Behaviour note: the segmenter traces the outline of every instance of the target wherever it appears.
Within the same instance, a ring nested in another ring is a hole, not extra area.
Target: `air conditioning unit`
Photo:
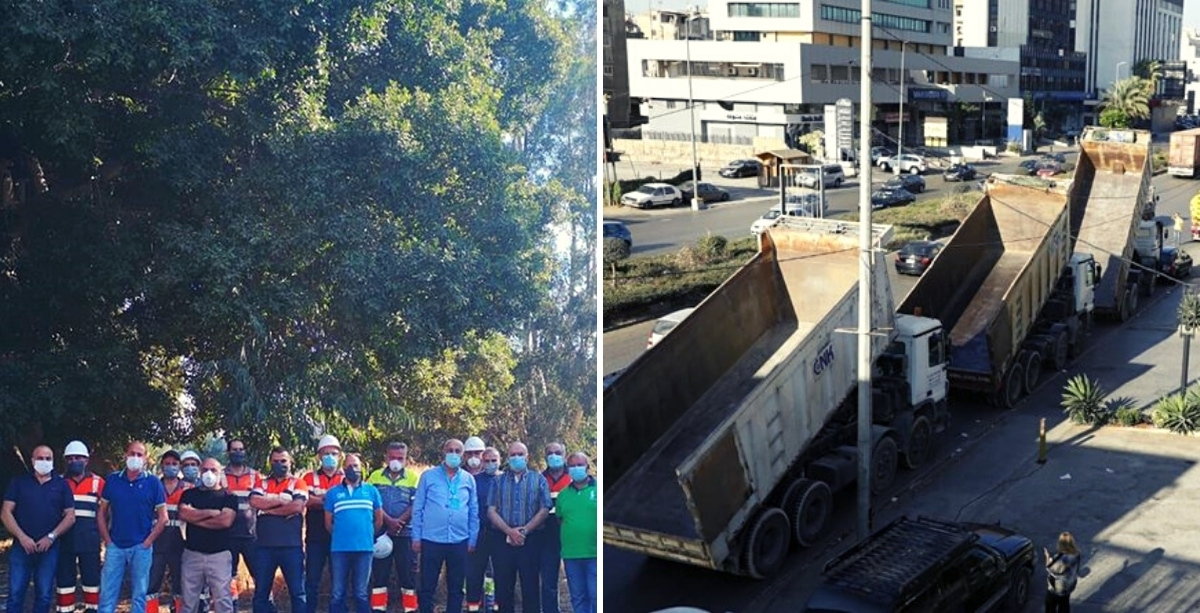
[[[991,26],[989,26],[989,31],[992,32],[996,32],[998,31],[997,26],[993,25]]]
[[[747,72],[749,76],[758,76],[758,69],[756,68],[749,68]]]
[[[727,68],[727,76],[736,76],[737,74],[737,69],[731,66]]]

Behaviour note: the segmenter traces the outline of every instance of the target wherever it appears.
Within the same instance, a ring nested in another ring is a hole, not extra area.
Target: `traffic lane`
[[[603,333],[603,354],[604,376],[624,368],[645,351],[647,342],[654,325],[656,318]]]

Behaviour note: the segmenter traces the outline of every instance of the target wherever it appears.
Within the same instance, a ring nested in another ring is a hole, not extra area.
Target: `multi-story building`
[[[1186,93],[1185,104],[1188,113],[1195,113],[1200,111],[1199,101],[1200,81],[1196,78],[1200,73],[1200,31],[1192,27],[1187,27],[1182,30],[1180,53],[1180,59],[1185,62],[1187,79],[1185,89]]]
[[[694,40],[700,40],[712,38],[709,29],[709,21],[706,15],[693,15],[687,12],[677,11],[656,10],[634,16],[633,21],[642,33],[644,38],[656,40],[675,40],[687,38]]]
[[[629,129],[645,123],[645,117],[641,115],[640,106],[641,101],[630,97],[627,49],[627,32],[630,36],[637,37],[641,35],[636,26],[626,20],[624,0],[603,0],[602,55],[603,93],[607,101],[606,121],[609,128],[617,130]]]
[[[647,100],[648,124],[643,127],[643,137],[686,140],[694,129],[703,141],[750,144],[755,136],[786,138],[823,125],[825,106],[845,98],[858,103],[861,78],[860,0],[746,2],[734,0],[710,0],[708,17],[714,40],[627,40],[631,96]],[[1003,100],[1019,96],[1017,62],[951,56],[953,12],[951,0],[878,0],[873,4],[872,109],[876,130],[896,137],[902,131],[906,142],[938,144],[978,136],[962,126],[977,125],[985,112],[997,123],[1004,115]],[[688,107],[689,84],[694,100],[694,126]],[[947,117],[948,122],[926,121],[936,117]]]
[[[1087,54],[1084,88],[1094,98],[1116,80],[1130,76],[1133,66],[1143,60],[1171,61],[1179,59],[1181,40],[1183,0],[1073,0],[1077,7],[1076,24],[1076,49]]]

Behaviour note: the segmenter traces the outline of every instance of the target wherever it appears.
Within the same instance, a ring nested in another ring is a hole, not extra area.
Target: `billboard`
[[[1024,100],[1021,98],[1008,98],[1007,117],[1007,140],[1010,142],[1021,142],[1024,117]]]

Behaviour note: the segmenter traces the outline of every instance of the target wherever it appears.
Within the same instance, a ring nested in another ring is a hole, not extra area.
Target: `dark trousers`
[[[546,520],[543,528],[539,530],[541,534],[539,548],[539,566],[541,590],[541,613],[559,613],[558,594],[561,563],[561,539],[559,522],[557,516],[551,515]]]
[[[528,536],[525,545],[518,547],[507,545],[502,534],[496,549],[493,553],[493,564],[496,577],[496,603],[500,613],[514,613],[516,582],[519,574],[523,606],[522,613],[536,613],[540,610],[539,593],[539,541],[542,529]]]
[[[231,576],[235,581],[238,573],[239,555],[244,562],[251,576],[254,577],[253,560],[253,555],[255,543],[254,538],[231,538],[229,541],[230,545],[231,559]]]
[[[100,569],[100,551],[78,552],[65,548],[61,544],[57,566],[57,604],[61,607],[73,607],[77,601],[76,594],[76,586],[81,584],[83,591],[83,602],[87,611],[96,611],[99,603]]]
[[[419,613],[433,613],[438,581],[444,563],[446,569],[447,603],[445,611],[456,613],[462,612],[463,598],[462,588],[465,577],[468,542],[464,541],[458,543],[446,544],[422,540],[420,559],[420,587],[418,593]]]
[[[277,568],[282,571],[290,597],[291,611],[298,612],[305,610],[306,602],[303,567],[303,553],[301,545],[286,547],[277,547],[255,546],[253,554],[254,561],[252,566],[255,585],[253,601],[253,613],[271,613],[270,596]]]
[[[412,558],[414,554],[411,549],[411,538],[406,536],[390,536],[393,544],[392,554],[386,558],[373,560],[371,574],[371,584],[373,591],[388,588],[393,567],[395,569],[399,585],[401,590],[416,590],[414,578]],[[378,603],[372,601],[373,609],[379,610]],[[389,596],[388,600],[398,600]],[[383,609],[387,609],[386,602]],[[385,590],[384,595],[388,595]]]
[[[31,580],[34,586],[33,613],[51,613],[53,601],[55,577],[59,550],[57,545],[52,545],[47,552],[28,554],[18,542],[14,542],[9,553],[9,591],[6,611],[13,613],[23,613],[25,596]]]
[[[1047,591],[1045,601],[1045,613],[1070,613],[1070,595],[1057,595]]]
[[[166,572],[169,568],[171,578],[170,585],[171,595],[176,598],[180,597],[182,593],[180,572],[182,556],[182,549],[175,552],[154,552],[151,567],[148,593],[148,597],[156,597],[160,594]]]
[[[305,613],[316,613],[319,599],[320,587],[322,576],[330,561],[330,541],[313,539],[306,543],[305,554],[305,584],[306,602]]]
[[[483,587],[485,575],[494,552],[498,546],[503,546],[504,536],[493,529],[481,529],[478,536],[476,550],[467,556],[467,572],[466,601],[469,605],[483,603]]]

